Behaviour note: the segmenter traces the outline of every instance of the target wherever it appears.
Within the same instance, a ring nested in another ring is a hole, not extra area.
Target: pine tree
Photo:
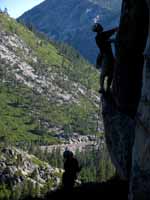
[[[17,185],[13,188],[12,196],[12,200],[19,200],[22,195],[22,189],[20,185],[19,184]]]
[[[106,163],[106,169],[105,174],[106,180],[110,179],[113,175],[114,177],[115,171],[115,169],[110,159],[111,158],[109,158]]]
[[[11,191],[7,188],[5,184],[1,184],[3,185],[0,185],[0,200],[9,200],[11,195]]]
[[[106,169],[106,163],[104,159],[101,159],[99,162],[99,170],[97,172],[97,181],[101,182],[104,181],[105,181],[106,177],[105,175],[106,171],[105,173]]]

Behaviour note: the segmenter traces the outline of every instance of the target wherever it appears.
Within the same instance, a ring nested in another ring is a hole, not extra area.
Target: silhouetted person
[[[100,91],[102,94],[105,90],[104,89],[104,83],[106,76],[107,78],[107,84],[106,91],[109,90],[112,82],[113,77],[114,63],[114,58],[111,45],[111,41],[113,41],[109,38],[119,29],[117,28],[115,28],[107,31],[103,31],[103,27],[98,23],[95,23],[92,28],[93,32],[96,32],[97,34],[95,38],[96,42],[97,45],[100,50],[100,52],[97,57],[96,64],[96,68],[100,69],[101,68],[100,86]]]
[[[64,159],[64,170],[66,171],[64,171],[62,180],[63,188],[68,190],[72,190],[74,186],[75,182],[75,181],[77,178],[77,174],[80,172],[81,168],[78,163],[77,159],[74,157],[72,152],[68,150],[66,150],[63,155]]]

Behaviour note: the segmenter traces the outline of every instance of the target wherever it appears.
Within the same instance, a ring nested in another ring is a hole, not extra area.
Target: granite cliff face
[[[150,195],[150,164],[149,160],[150,156],[150,103],[149,105],[150,97],[150,20],[149,22],[149,30],[147,42],[144,54],[145,61],[144,65],[143,76],[143,81],[142,94],[139,107],[138,110],[139,115],[137,118],[137,123],[135,131],[135,140],[133,148],[132,173],[130,185],[131,197],[132,200],[138,199],[137,200],[143,199],[141,200],[148,200]],[[149,10],[149,16],[150,16],[150,1],[146,0],[147,6]],[[147,16],[147,20],[150,19],[150,17]]]
[[[129,200],[148,200],[150,195],[150,183],[149,178],[150,170],[149,157],[150,153],[149,126],[150,113],[149,106],[149,85],[150,87],[149,78],[150,68],[149,57],[149,38],[148,34],[149,18],[149,12],[150,2],[141,0],[136,1],[132,0],[124,0],[122,3],[122,7],[119,30],[116,43],[116,54],[117,62],[115,67],[114,76],[113,89],[112,94],[107,94],[102,97],[103,103],[103,115],[105,127],[107,145],[113,161],[116,166],[117,170],[121,177],[129,182]]]

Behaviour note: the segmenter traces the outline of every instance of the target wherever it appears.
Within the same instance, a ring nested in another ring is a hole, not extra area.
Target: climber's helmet
[[[100,25],[102,24],[96,23],[92,26],[92,31],[95,32],[102,32],[103,31],[103,27]]]

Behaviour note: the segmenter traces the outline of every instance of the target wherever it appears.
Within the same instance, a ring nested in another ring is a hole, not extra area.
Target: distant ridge
[[[114,26],[118,24],[120,12],[121,0],[111,0],[113,1],[107,0],[68,0],[70,1],[62,0],[47,0],[42,3],[29,11],[23,14],[18,20],[24,21],[25,24],[32,24],[35,28],[44,33],[48,36],[54,39],[59,41],[63,41],[71,45],[79,51],[83,56],[91,62],[95,64],[95,59],[97,52],[97,48],[94,39],[95,35],[91,32],[91,28],[92,24],[96,21],[101,21],[103,26],[106,28]]]

